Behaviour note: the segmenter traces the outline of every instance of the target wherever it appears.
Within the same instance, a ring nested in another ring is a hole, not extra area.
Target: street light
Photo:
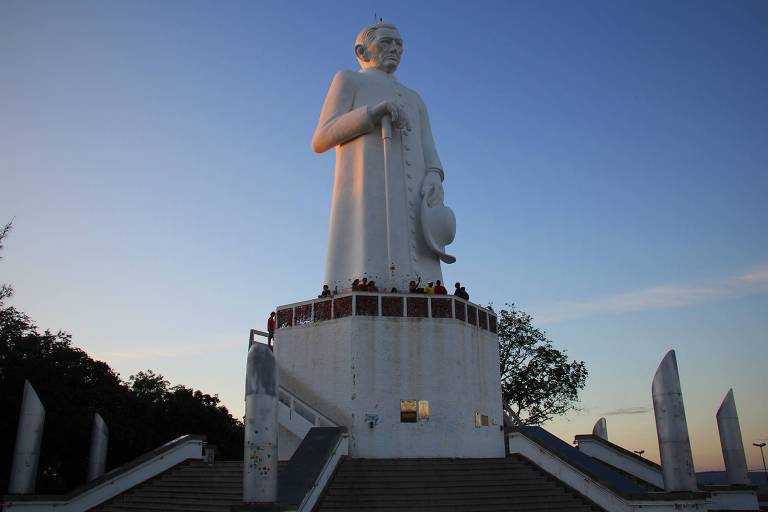
[[[766,479],[768,479],[768,469],[766,469],[766,463],[764,455],[763,449],[766,445],[765,441],[760,443],[753,443],[753,446],[759,447],[761,452],[762,459],[764,468],[764,472],[766,475]]]
[[[633,450],[633,453],[637,454],[638,456],[642,457],[642,456],[645,452],[645,450],[641,450],[637,451]]]

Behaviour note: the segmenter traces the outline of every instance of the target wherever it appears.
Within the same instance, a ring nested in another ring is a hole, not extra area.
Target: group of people
[[[373,280],[369,281],[368,278],[364,277],[361,279],[356,279],[352,282],[351,291],[377,292],[381,291]],[[339,294],[338,286],[332,291],[329,289],[329,285],[325,284],[318,298],[328,298],[333,297]],[[392,288],[391,293],[398,293],[397,288]]]
[[[441,281],[437,280],[435,285],[435,282],[428,282],[425,286],[421,286],[421,280],[419,277],[417,281],[410,281],[409,286],[409,293],[421,293],[435,295],[447,295],[448,293],[447,289],[443,286]]]
[[[352,283],[352,291],[357,291],[378,292],[380,288],[378,288],[373,280],[369,281],[366,277],[363,277],[362,280],[356,278]]]
[[[434,295],[448,295],[448,291],[440,280],[432,282],[428,282],[423,286],[420,278],[416,281],[410,281],[409,286],[408,293],[418,293]],[[377,292],[381,291],[376,285],[375,281],[369,281],[365,277],[361,279],[356,279],[352,282],[351,291]],[[339,294],[338,286],[334,290],[330,290],[329,285],[325,284],[318,298],[331,298]],[[465,300],[469,300],[469,295],[461,283],[457,282],[455,288],[453,295],[461,298]],[[389,293],[400,293],[396,288],[392,288]]]
[[[421,282],[420,278],[416,281],[411,281],[409,284],[409,293],[420,293],[434,295],[447,295],[448,293],[447,289],[445,288],[440,280],[433,282],[429,282],[424,286],[420,286]],[[464,287],[458,282],[455,285],[455,290],[453,295],[461,298],[465,300],[469,300],[469,295]]]

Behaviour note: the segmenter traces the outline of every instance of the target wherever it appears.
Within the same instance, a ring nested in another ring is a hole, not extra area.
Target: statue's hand
[[[432,207],[436,205],[443,204],[444,194],[441,177],[437,172],[429,171],[426,175],[423,182],[421,192],[422,197],[426,197],[429,206]]]
[[[379,124],[382,118],[387,115],[390,116],[392,125],[399,129],[404,129],[411,130],[411,126],[404,109],[401,109],[395,102],[383,101],[371,109],[370,114],[375,124]]]

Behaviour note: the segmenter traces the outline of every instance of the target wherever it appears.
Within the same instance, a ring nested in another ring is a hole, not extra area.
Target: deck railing
[[[493,333],[497,333],[497,315],[492,311],[455,296],[449,295],[407,294],[364,292],[348,292],[329,298],[320,298],[277,307],[277,329],[306,325],[351,316],[369,316],[417,318],[454,319]]]

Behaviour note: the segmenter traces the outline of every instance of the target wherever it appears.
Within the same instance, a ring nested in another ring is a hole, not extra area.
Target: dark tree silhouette
[[[565,351],[556,349],[543,331],[533,326],[531,316],[507,303],[507,309],[501,309],[498,315],[498,329],[500,348],[500,363],[503,403],[515,422],[528,425],[539,425],[555,417],[577,409],[579,391],[584,388],[588,372],[584,361],[569,361]]]
[[[0,231],[0,253],[4,247],[3,242],[11,230],[13,221],[11,221],[3,227]],[[11,285],[5,284],[0,284],[0,301],[13,295],[13,289]],[[2,254],[0,254],[0,259],[2,259]]]

